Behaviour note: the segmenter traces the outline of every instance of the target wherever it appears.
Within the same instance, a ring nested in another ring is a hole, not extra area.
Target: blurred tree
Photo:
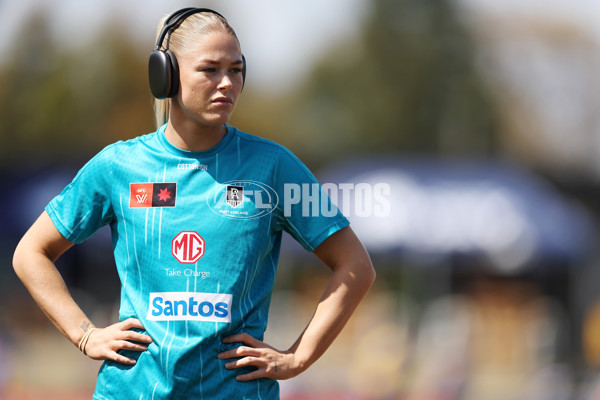
[[[84,160],[108,143],[145,133],[153,129],[151,99],[147,86],[146,75],[140,72],[146,69],[145,58],[136,53],[136,48],[117,27],[108,27],[106,32],[83,50],[71,50],[54,42],[43,9],[31,18],[22,30],[14,44],[13,57],[5,61],[0,70],[0,106],[3,111],[3,117],[0,121],[0,133],[3,144],[0,148],[0,158],[5,165],[26,155],[30,163],[46,164],[53,159],[60,158]]]
[[[346,154],[371,152],[382,153],[423,153],[447,156],[486,156],[495,153],[496,115],[484,84],[476,72],[472,43],[455,15],[451,2],[447,0],[375,0],[372,4],[372,12],[359,38],[340,44],[333,48],[317,66],[306,84],[299,89],[284,108],[276,101],[264,103],[275,112],[262,111],[270,117],[262,123],[269,135],[317,163]]]
[[[447,156],[478,156],[495,153],[496,116],[484,84],[476,72],[471,42],[462,27],[449,0],[373,0],[371,13],[358,36],[336,45],[317,65],[307,81],[295,90],[275,98],[251,89],[244,92],[232,122],[244,130],[270,138],[290,147],[313,167],[332,158],[354,153],[423,153]],[[77,50],[53,42],[43,9],[24,26],[14,45],[13,57],[0,67],[0,105],[4,112],[0,124],[0,134],[4,144],[0,149],[0,158],[5,164],[25,154],[32,160],[53,157],[87,159],[108,143],[136,136],[154,130],[151,103],[146,74],[147,49],[134,45],[118,26],[109,26],[92,44]]]

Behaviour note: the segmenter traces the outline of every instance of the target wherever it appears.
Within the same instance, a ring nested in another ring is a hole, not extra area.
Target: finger
[[[118,325],[121,329],[126,330],[128,330],[134,328],[145,329],[141,322],[138,319],[134,318],[130,318],[115,324]]]
[[[227,359],[240,357],[251,356],[259,356],[262,354],[260,350],[251,347],[241,346],[234,349],[229,350],[221,353],[216,356],[220,359]]]
[[[244,357],[244,358],[226,363],[225,366],[228,369],[235,369],[243,367],[252,366],[259,367],[266,364],[259,359],[254,357]]]
[[[259,369],[249,373],[236,376],[236,380],[240,382],[243,382],[257,379],[266,377],[266,375],[265,370],[261,369]]]
[[[109,353],[109,357],[107,357],[107,358],[119,363],[129,365],[134,365],[136,364],[136,360],[124,356],[118,353],[113,351],[114,352]]]
[[[227,359],[239,357],[236,354],[236,349],[232,349],[234,350],[229,350],[218,354],[217,357],[220,359]]]
[[[126,331],[122,331],[118,338],[119,339],[136,341],[146,343],[151,343],[154,341],[153,340],[150,336],[133,331],[127,330]]]
[[[241,333],[239,334],[235,334],[224,338],[221,340],[225,343],[243,343],[253,347],[256,347],[261,345],[264,343],[245,333]]]
[[[123,333],[117,337],[118,339],[140,341],[138,342],[150,343],[154,341],[150,336],[131,330],[132,328],[145,329],[139,320],[134,318],[130,318],[114,325],[113,326]]]
[[[148,347],[149,346],[145,345],[134,343],[127,341],[120,341],[122,342],[118,342],[117,348],[120,349],[136,351],[146,351]]]

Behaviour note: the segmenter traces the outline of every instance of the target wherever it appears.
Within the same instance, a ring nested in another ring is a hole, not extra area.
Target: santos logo
[[[147,319],[158,321],[192,320],[231,323],[231,314],[232,294],[212,293],[180,292],[152,292],[150,295]]]

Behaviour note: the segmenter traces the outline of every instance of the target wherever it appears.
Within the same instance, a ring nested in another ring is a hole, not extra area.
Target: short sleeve
[[[99,153],[81,168],[71,183],[65,187],[61,193],[51,200],[45,209],[55,226],[64,237],[74,243],[79,243],[90,237],[99,229],[113,220],[114,216],[111,200],[111,186],[110,182],[111,168],[111,145]]]
[[[286,149],[282,149],[276,173],[276,189],[279,199],[277,214],[277,220],[280,228],[288,233],[306,249],[312,252],[328,237],[339,230],[349,225],[349,222],[333,202],[308,168],[294,155]]]

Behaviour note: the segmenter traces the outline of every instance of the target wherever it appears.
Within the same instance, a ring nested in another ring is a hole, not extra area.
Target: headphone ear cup
[[[243,82],[245,85],[246,75],[246,70],[247,72],[246,64],[247,66],[245,57],[242,53],[242,63],[243,61],[242,72]]]
[[[150,55],[148,67],[149,75],[149,81],[151,93],[158,99],[163,99],[173,97],[177,94],[179,86],[179,71],[177,62],[174,54],[169,50],[154,50]]]
[[[170,89],[167,96],[169,98],[175,97],[179,90],[179,69],[177,60],[175,54],[170,50],[166,48],[165,52],[169,58],[170,72]]]

